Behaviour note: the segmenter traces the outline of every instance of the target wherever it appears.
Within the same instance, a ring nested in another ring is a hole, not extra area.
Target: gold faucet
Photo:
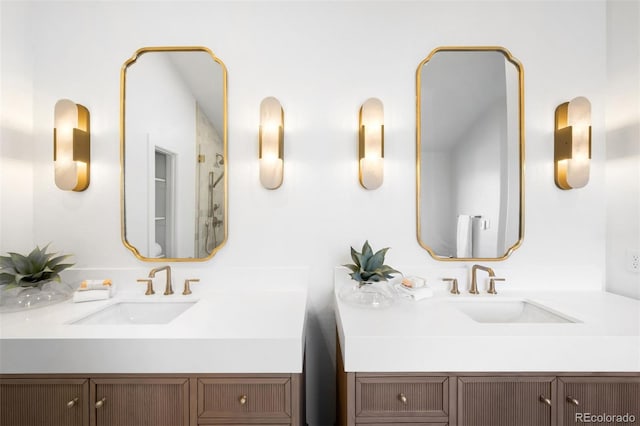
[[[489,274],[489,278],[494,278],[495,276],[494,272],[491,268],[476,264],[472,266],[472,274],[471,287],[469,291],[469,293],[474,294],[479,294],[479,292],[477,286],[477,282],[476,271],[479,269],[485,271]],[[493,290],[495,293],[495,288]]]
[[[171,269],[169,265],[166,265],[166,266],[155,268],[151,270],[149,274],[149,278],[154,278],[156,273],[157,272],[162,271],[166,271],[166,285],[164,295],[170,295],[174,293],[172,288]]]
[[[151,295],[155,294],[155,292],[153,288],[153,283],[151,279],[138,279],[137,282],[144,283],[147,285],[147,289],[146,290],[145,295]]]
[[[498,278],[492,277],[494,278],[490,278],[489,283],[489,288],[487,291],[487,293],[492,294],[497,294],[497,292],[495,286],[495,282],[498,281],[505,281],[505,278]]]
[[[458,283],[456,278],[442,278],[442,281],[445,282],[451,282],[452,284],[450,291],[450,293],[455,295],[460,294],[458,287]]]
[[[185,295],[193,294],[190,288],[190,283],[198,282],[201,280],[199,279],[186,279],[184,283],[184,289],[182,294]]]

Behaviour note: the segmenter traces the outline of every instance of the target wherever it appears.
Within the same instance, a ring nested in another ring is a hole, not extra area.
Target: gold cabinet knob
[[[552,406],[552,404],[551,400],[543,395],[540,395],[539,398],[539,400],[549,406]]]
[[[99,408],[103,407],[105,400],[106,402],[106,397],[103,397],[103,398],[95,403],[95,407],[98,408]]]
[[[566,401],[567,399],[567,402],[575,406],[579,406],[579,401],[575,398],[571,396],[567,396]]]
[[[245,405],[247,403],[248,399],[247,395],[243,395],[238,398],[240,405]]]
[[[67,408],[72,408],[77,405],[79,398],[77,397],[71,400],[66,403]]]
[[[407,398],[404,394],[405,393],[400,393],[398,396],[398,398],[402,403],[406,405],[408,403],[408,399]]]

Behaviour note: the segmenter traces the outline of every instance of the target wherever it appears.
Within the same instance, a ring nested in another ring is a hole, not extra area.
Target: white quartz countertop
[[[367,309],[345,304],[337,295],[346,286],[353,285],[345,270],[337,269],[335,274],[336,318],[345,370],[349,372],[433,372],[488,371],[609,372],[640,372],[640,301],[600,291],[534,292],[500,290],[498,295],[481,294],[477,295],[464,294],[452,295],[443,289],[436,292],[433,297],[417,301],[397,299],[393,305],[384,309]],[[541,305],[576,320],[576,323],[486,323],[476,322],[455,307],[458,302],[484,303],[491,300],[524,300]]]
[[[162,296],[164,277],[156,280],[156,295],[144,296],[144,286],[127,277],[127,283],[118,285],[116,294],[110,300],[74,303],[70,300],[52,306],[21,312],[0,314],[0,374],[90,373],[301,373],[303,367],[307,289],[305,280],[292,280],[291,285],[281,282],[274,286],[269,284],[269,279],[252,279],[253,285],[232,285],[218,286],[204,279],[192,286],[193,295],[182,296],[182,282],[174,281],[174,295]],[[167,324],[70,324],[111,304],[123,301],[140,301],[148,303],[158,303],[194,301],[194,305]]]

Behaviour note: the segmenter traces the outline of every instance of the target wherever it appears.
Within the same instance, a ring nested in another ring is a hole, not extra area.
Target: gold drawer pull
[[[567,396],[566,401],[575,406],[579,406],[579,401],[573,397],[571,396]]]
[[[247,403],[248,399],[247,395],[243,395],[238,398],[240,405],[245,405]]]
[[[398,398],[402,403],[406,405],[408,403],[408,399],[407,398],[404,394],[405,393],[400,393],[398,396]]]
[[[549,406],[552,406],[552,404],[551,400],[543,395],[540,395],[539,398],[539,400]]]
[[[99,409],[99,408],[103,407],[105,400],[106,402],[106,397],[103,397],[103,398],[95,403],[95,407]]]
[[[79,399],[78,397],[77,397],[72,400],[68,401],[66,404],[67,408],[73,408],[77,403]]]

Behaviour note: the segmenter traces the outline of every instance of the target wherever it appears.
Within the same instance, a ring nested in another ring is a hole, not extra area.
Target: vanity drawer
[[[367,422],[367,418],[381,418],[388,417],[388,420],[411,417],[413,422],[441,420],[444,424],[448,421],[449,403],[449,378],[444,376],[422,376],[418,375],[396,376],[371,376],[357,375],[355,382],[355,391],[356,415],[358,423]]]
[[[282,419],[289,423],[291,416],[291,383],[290,378],[256,378],[231,377],[227,378],[198,378],[197,406],[199,420],[208,419],[222,419],[226,418],[241,419]]]

